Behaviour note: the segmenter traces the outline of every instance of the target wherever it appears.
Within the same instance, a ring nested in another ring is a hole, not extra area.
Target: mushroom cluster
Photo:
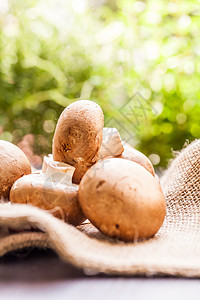
[[[152,237],[160,229],[165,217],[165,200],[159,183],[155,176],[154,169],[149,159],[143,154],[121,140],[120,135],[116,128],[104,128],[104,117],[101,107],[94,102],[87,100],[79,100],[65,108],[58,121],[53,139],[53,152],[44,158],[41,172],[30,174],[30,169],[11,182],[10,201],[14,203],[26,203],[47,210],[57,217],[76,226],[82,223],[86,218],[103,233],[111,237],[115,237],[125,241],[132,241]]]

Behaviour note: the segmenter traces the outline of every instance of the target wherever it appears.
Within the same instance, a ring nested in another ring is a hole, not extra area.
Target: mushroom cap
[[[31,165],[23,151],[12,143],[2,140],[0,140],[0,197],[8,198],[9,196],[10,190],[13,184],[16,180],[24,175],[30,174],[31,172]]]
[[[78,185],[66,185],[62,178],[59,182],[53,180],[51,175],[47,176],[44,172],[39,174],[32,174],[24,176],[16,181],[12,187],[10,194],[10,201],[13,203],[29,204],[40,208],[45,210],[49,210],[53,215],[66,221],[74,225],[79,225],[86,219],[83,215],[78,200]]]
[[[125,144],[124,146],[124,150],[120,157],[125,159],[130,160],[137,163],[142,166],[154,176],[155,176],[155,173],[154,168],[150,160],[141,152],[137,150],[128,144]]]
[[[111,158],[106,160],[100,161],[90,168],[82,178],[79,189],[79,202],[85,216],[102,232],[111,237],[116,237],[126,241],[131,241],[139,239],[152,237],[159,229],[164,221],[166,209],[165,199],[160,186],[156,179],[144,168],[138,164],[134,162],[119,158]]]
[[[101,146],[102,141],[104,118],[102,110],[99,105],[94,102],[87,100],[80,100],[71,104],[65,108],[60,117],[58,121],[54,135],[53,142],[53,160],[67,163],[76,167],[73,179],[73,182],[79,183],[83,175],[90,166],[95,163],[98,158],[98,154]]]

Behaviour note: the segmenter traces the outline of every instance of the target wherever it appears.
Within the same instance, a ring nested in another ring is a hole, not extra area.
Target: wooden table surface
[[[50,250],[28,250],[20,252],[14,253],[7,255],[0,259],[0,299],[26,300],[53,299],[59,300],[59,295],[63,299],[78,300],[82,299],[93,300],[107,299],[112,300],[124,299],[125,300],[134,299],[157,300],[174,299],[189,300],[200,298],[200,281],[196,279],[161,278],[157,277],[152,278],[138,277],[113,277],[102,275],[88,276],[81,270],[77,269],[70,265],[63,262]]]

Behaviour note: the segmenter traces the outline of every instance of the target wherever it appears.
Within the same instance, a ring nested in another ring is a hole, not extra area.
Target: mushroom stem
[[[42,172],[45,173],[48,165],[50,161],[53,161],[53,155],[52,154],[48,154],[48,156],[44,156],[43,161],[42,168]]]
[[[72,177],[75,169],[73,166],[63,163],[55,161],[49,161],[47,165],[47,167],[45,173],[44,173],[46,178],[47,178],[53,182],[62,183],[68,185],[72,185]]]
[[[99,159],[103,159],[110,156],[113,157],[120,156],[124,150],[120,136],[120,135],[117,129],[115,128],[110,128],[104,127],[103,130],[103,139],[100,150],[99,155]]]

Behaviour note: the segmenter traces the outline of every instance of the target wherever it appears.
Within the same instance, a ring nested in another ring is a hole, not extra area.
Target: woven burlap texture
[[[11,251],[28,247],[40,247],[53,249],[63,260],[72,264],[77,267],[82,268],[91,273],[101,272],[109,274],[130,275],[144,274],[148,276],[157,274],[191,277],[200,277],[200,174],[200,140],[197,140],[184,149],[173,161],[161,180],[161,181],[167,204],[167,213],[166,218],[162,227],[155,237],[144,241],[132,243],[126,243],[107,238],[90,224],[85,224],[76,228],[57,219],[45,211],[26,205],[12,205],[8,203],[0,205],[0,225],[1,229],[0,248],[0,255],[2,256]],[[30,225],[33,229],[32,232],[23,232],[11,234],[10,228],[18,231]]]

